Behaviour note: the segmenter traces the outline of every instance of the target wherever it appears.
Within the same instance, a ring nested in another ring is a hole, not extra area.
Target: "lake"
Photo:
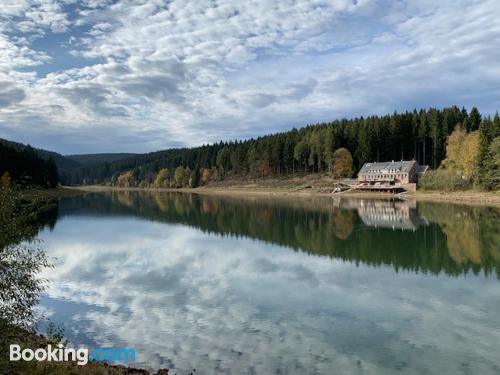
[[[195,369],[200,374],[500,374],[500,210],[496,208],[394,200],[280,197],[224,196],[175,193],[114,192],[65,198],[60,201],[56,217],[39,234],[43,247],[54,263],[54,268],[45,270],[41,276],[49,280],[39,306],[40,314],[63,326],[67,338],[76,345],[135,348],[138,356],[135,365],[153,369],[174,367],[179,375]]]

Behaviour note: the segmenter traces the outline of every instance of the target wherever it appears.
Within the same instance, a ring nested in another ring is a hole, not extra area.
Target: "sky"
[[[496,0],[230,0],[0,0],[0,137],[67,154],[102,152],[146,152],[174,147],[193,146],[224,140],[245,139],[324,121],[423,108],[456,105],[470,109],[475,104],[483,114],[494,114],[500,107],[500,2]]]

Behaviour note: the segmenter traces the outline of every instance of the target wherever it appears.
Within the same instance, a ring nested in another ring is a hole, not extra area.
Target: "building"
[[[415,160],[409,161],[401,161],[381,162],[365,163],[358,174],[357,181],[357,188],[368,190],[390,190],[394,191],[399,190],[415,191],[418,178],[427,170],[428,166],[419,166]]]

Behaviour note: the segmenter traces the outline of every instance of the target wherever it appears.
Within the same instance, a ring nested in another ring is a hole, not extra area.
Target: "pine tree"
[[[484,160],[484,166],[483,171],[481,177],[481,183],[483,187],[489,190],[500,190],[500,135],[492,140],[491,144],[490,144]]]
[[[467,129],[469,132],[478,130],[481,123],[482,118],[477,108],[473,107],[469,115],[469,118],[467,124],[468,125]]]

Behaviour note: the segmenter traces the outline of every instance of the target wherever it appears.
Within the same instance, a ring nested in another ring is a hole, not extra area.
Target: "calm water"
[[[55,267],[43,274],[51,282],[41,300],[40,310],[57,323],[64,325],[67,337],[77,345],[136,348],[139,365],[155,369],[162,367],[176,368],[181,375],[194,368],[201,374],[497,374],[500,370],[500,209],[441,204],[364,200],[258,198],[228,198],[182,194],[112,193],[69,198],[60,201],[56,223],[40,232],[40,237],[49,256],[56,258]]]

